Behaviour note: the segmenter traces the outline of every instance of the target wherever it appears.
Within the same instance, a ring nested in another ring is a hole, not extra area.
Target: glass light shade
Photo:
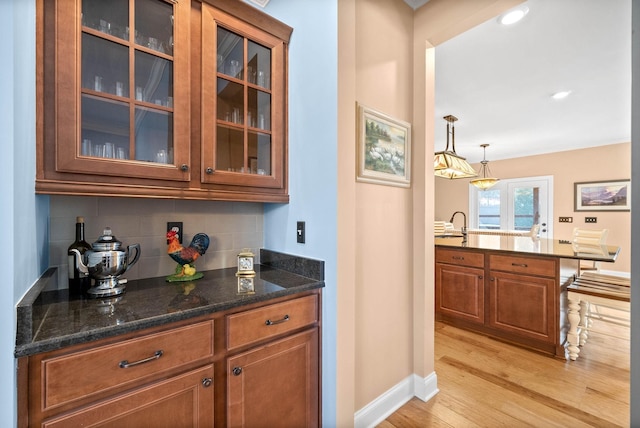
[[[499,180],[500,179],[489,177],[483,177],[485,178],[480,178],[472,180],[470,183],[476,187],[482,190],[486,190],[490,188],[496,184]]]
[[[440,177],[452,179],[469,178],[477,176],[476,172],[466,160],[465,158],[459,156],[455,153],[450,151],[444,151],[440,152],[436,152],[434,156],[434,174]]]
[[[488,173],[488,162],[486,159],[481,162],[481,166],[480,170],[477,175],[482,177],[470,181],[471,184],[478,188],[482,190],[486,190],[495,185],[499,180],[499,179],[492,177],[487,177]]]

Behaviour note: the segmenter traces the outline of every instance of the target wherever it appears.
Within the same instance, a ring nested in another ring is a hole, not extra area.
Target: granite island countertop
[[[610,262],[614,262],[619,254],[620,248],[616,246],[605,245],[599,246],[577,246],[569,241],[539,238],[534,238],[527,236],[483,235],[469,234],[465,242],[461,236],[453,235],[446,237],[435,237],[435,247],[486,250],[542,256]]]
[[[169,323],[324,287],[324,262],[270,251],[262,249],[260,253],[260,264],[254,267],[256,274],[253,280],[254,292],[240,292],[235,267],[204,272],[204,278],[192,282],[169,283],[162,277],[128,281],[125,292],[120,296],[108,298],[69,298],[67,290],[41,291],[47,278],[56,277],[55,269],[49,269],[39,283],[35,284],[18,305],[15,357],[21,357]]]

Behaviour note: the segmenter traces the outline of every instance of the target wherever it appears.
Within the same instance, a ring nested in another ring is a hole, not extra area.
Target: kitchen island
[[[435,305],[436,319],[560,358],[564,358],[568,324],[566,313],[567,303],[567,287],[579,273],[579,260],[595,260],[603,262],[614,262],[620,250],[614,246],[602,246],[595,248],[577,247],[569,241],[533,238],[525,236],[470,235],[466,237],[449,236],[435,238]]]
[[[18,359],[19,426],[86,426],[110,421],[114,425],[145,426],[235,426],[243,423],[289,423],[293,426],[320,426],[320,392],[321,290],[324,286],[324,262],[262,250],[255,277],[236,277],[236,268],[207,271],[202,279],[190,282],[167,283],[163,277],[130,281],[122,296],[99,299],[69,298],[66,291],[41,291],[44,283],[58,276],[48,271],[18,305],[17,340],[15,354]],[[266,390],[273,392],[267,398],[261,394]]]

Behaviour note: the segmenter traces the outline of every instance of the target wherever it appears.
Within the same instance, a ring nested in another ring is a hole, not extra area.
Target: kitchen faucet
[[[457,214],[462,214],[463,218],[463,227],[461,228],[461,232],[463,236],[463,240],[466,240],[467,234],[467,221],[466,214],[461,211],[457,211],[452,214],[452,215],[449,222],[453,224],[454,219]]]

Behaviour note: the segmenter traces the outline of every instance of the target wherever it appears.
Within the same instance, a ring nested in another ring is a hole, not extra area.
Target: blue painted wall
[[[0,123],[3,166],[0,170],[2,205],[0,213],[5,262],[2,268],[4,284],[4,292],[0,294],[0,325],[4,326],[0,331],[0,419],[0,426],[15,426],[17,421],[16,366],[13,354],[15,347],[15,305],[46,268],[48,259],[48,246],[46,241],[48,218],[48,198],[34,195],[35,158],[35,0],[0,0],[0,15],[5,18],[0,30],[0,38],[3,42],[4,63],[0,70]]]
[[[337,306],[336,298],[337,206],[337,0],[292,1],[288,0],[271,0],[263,11],[294,28],[289,53],[289,175],[290,204],[277,205],[265,204],[264,243],[266,248],[324,260],[326,287],[323,291],[323,369],[323,426],[336,426],[336,328]],[[296,243],[296,221],[306,221],[306,244]]]

